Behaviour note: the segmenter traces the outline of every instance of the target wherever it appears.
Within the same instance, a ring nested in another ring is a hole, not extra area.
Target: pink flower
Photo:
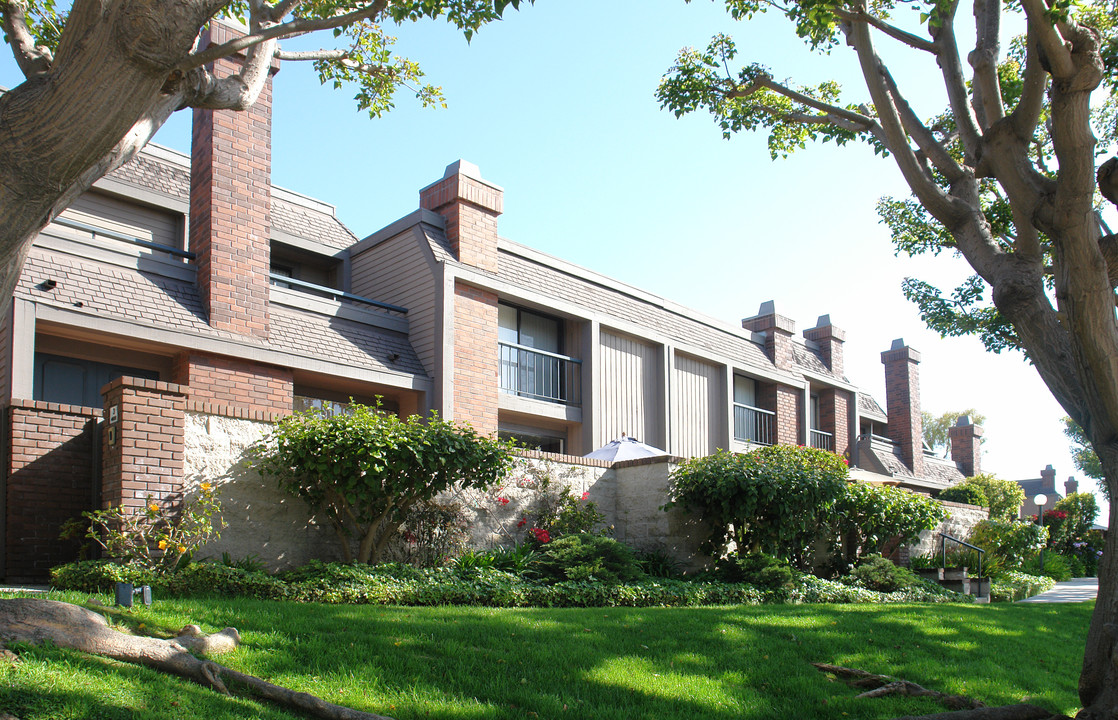
[[[590,495],[588,491],[587,491],[582,494],[581,499],[582,500],[584,501],[588,499]]]
[[[500,504],[505,505],[506,505],[510,502],[508,498],[502,497],[498,497],[497,500]]]
[[[546,530],[539,528],[532,528],[531,531],[535,536],[538,542],[545,544],[549,542],[551,538],[549,534]]]
[[[525,519],[521,519],[517,524],[517,528],[521,528],[525,526],[527,524],[527,520]]]

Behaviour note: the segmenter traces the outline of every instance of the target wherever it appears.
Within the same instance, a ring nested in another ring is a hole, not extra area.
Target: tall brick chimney
[[[1077,493],[1079,490],[1078,481],[1072,475],[1064,482],[1065,492],[1065,497]]]
[[[969,416],[959,416],[953,427],[949,428],[950,455],[952,460],[958,465],[961,472],[967,477],[978,475],[981,471],[981,439],[984,433],[983,427],[973,424]]]
[[[244,111],[194,109],[193,117],[189,244],[196,256],[198,285],[213,328],[266,339],[269,329],[270,212],[271,208],[270,181],[271,109],[272,98],[271,75],[278,71],[277,60],[256,103]],[[202,37],[202,47],[224,43],[241,35],[240,31],[213,21]],[[243,63],[243,56],[216,60],[210,68],[219,78],[234,75]]]
[[[835,376],[841,378],[844,372],[843,361],[843,346],[845,338],[845,332],[832,324],[829,315],[823,315],[818,318],[816,327],[805,330],[803,334],[806,339],[817,343],[823,356],[824,361]]]
[[[742,320],[742,328],[765,335],[765,351],[774,364],[779,368],[789,368],[793,366],[792,345],[792,336],[795,331],[795,323],[791,319],[777,314],[775,310],[775,303],[770,300],[761,304],[757,315]]]
[[[888,436],[900,446],[902,459],[917,478],[924,475],[922,427],[918,367],[920,360],[920,353],[905,345],[903,339],[897,339],[892,342],[890,350],[881,353],[881,359],[885,366],[886,398],[888,421]]]
[[[452,249],[459,262],[492,272],[497,272],[497,219],[503,210],[503,189],[484,180],[477,165],[461,160],[447,166],[443,178],[420,191],[420,207],[439,213],[445,220],[445,232]]]
[[[1041,493],[1050,495],[1055,492],[1055,482],[1056,472],[1053,465],[1049,464],[1040,473],[1042,482],[1041,485]]]

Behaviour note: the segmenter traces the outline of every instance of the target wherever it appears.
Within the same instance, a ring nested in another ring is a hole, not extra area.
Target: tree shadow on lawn
[[[684,608],[495,609],[471,607],[296,606],[247,601],[234,609],[199,603],[195,619],[216,629],[231,624],[241,629],[246,644],[228,664],[269,680],[319,695],[332,702],[402,718],[423,717],[464,719],[579,716],[623,720],[766,718],[785,716],[886,718],[941,710],[932,701],[903,699],[855,700],[856,691],[832,682],[809,663],[828,662],[901,677],[943,692],[965,694],[993,705],[1028,700],[1065,712],[1075,707],[1077,679],[1090,608],[1023,606],[833,605]],[[1038,641],[1047,655],[1038,658]]]

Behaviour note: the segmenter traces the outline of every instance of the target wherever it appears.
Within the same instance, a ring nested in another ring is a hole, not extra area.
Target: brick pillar
[[[497,219],[503,210],[503,189],[482,179],[479,167],[461,159],[447,166],[442,179],[420,190],[420,207],[439,213],[445,219],[445,234],[459,262],[491,272],[497,272]]]
[[[920,361],[920,353],[905,345],[902,339],[893,340],[891,348],[880,355],[885,366],[887,418],[888,436],[900,447],[902,459],[917,478],[923,477],[923,447],[918,365]]]
[[[272,86],[270,75],[257,101],[244,111],[194,109],[193,118],[189,245],[196,255],[198,285],[213,328],[265,339],[269,331],[268,301],[270,260],[270,163]],[[202,46],[221,44],[241,34],[214,21],[203,35]],[[242,56],[217,60],[210,67],[219,78],[235,75],[244,60]],[[273,65],[272,74],[278,70],[278,62]]]
[[[779,368],[791,368],[794,364],[792,353],[792,342],[791,338],[795,331],[795,323],[791,319],[777,314],[775,310],[775,305],[773,301],[766,301],[760,305],[758,315],[742,320],[742,327],[751,331],[764,334],[765,350],[771,361]]]
[[[182,490],[185,397],[185,389],[176,384],[128,377],[123,377],[111,382],[102,389],[105,405],[105,426],[102,434],[103,454],[102,491],[102,508],[123,505],[128,508],[143,508],[149,495],[159,503],[178,502]]]
[[[775,440],[777,444],[786,445],[801,445],[804,435],[801,431],[803,415],[803,392],[799,389],[783,385],[775,385],[775,406],[776,418]]]
[[[823,315],[818,318],[816,327],[805,330],[803,334],[805,338],[818,344],[825,363],[835,376],[841,378],[844,372],[843,361],[843,347],[845,339],[845,332],[832,324],[828,315]]]
[[[498,320],[497,297],[495,293],[470,286],[458,281],[454,289],[454,335],[453,339],[454,359],[453,419],[458,422],[469,423],[480,433],[488,435],[497,432],[499,390]]]
[[[981,473],[981,439],[984,433],[983,428],[972,423],[969,416],[962,416],[957,419],[956,424],[949,429],[950,453],[951,459],[958,465],[961,472],[967,477],[972,477]]]
[[[833,434],[834,446],[834,452],[840,455],[846,455],[850,447],[850,418],[849,411],[852,398],[849,392],[832,388],[828,388],[819,393],[820,420],[821,430]]]
[[[1067,479],[1064,484],[1065,492],[1065,497],[1077,493],[1079,490],[1078,481],[1072,476]]]

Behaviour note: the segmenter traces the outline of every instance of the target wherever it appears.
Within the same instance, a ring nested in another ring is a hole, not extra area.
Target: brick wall
[[[128,508],[143,508],[149,496],[160,503],[172,503],[178,501],[182,489],[185,389],[176,384],[150,380],[125,377],[110,382],[103,390],[105,401],[105,426],[102,436],[103,458],[102,507],[123,505]]]
[[[499,388],[497,295],[456,281],[454,303],[454,389],[453,398],[454,420],[458,422],[468,422],[481,434],[496,433],[497,427]]]
[[[255,337],[267,337],[269,328],[268,303],[270,256],[270,144],[271,82],[270,78],[256,102],[245,111],[194,109],[193,121],[189,246],[197,255],[198,284],[212,327]],[[202,43],[220,44],[237,36],[235,32],[214,22]],[[216,60],[211,69],[218,77],[226,77],[236,73],[242,61],[238,58]]]
[[[759,314],[753,317],[742,319],[743,328],[750,331],[764,334],[765,352],[773,363],[780,368],[791,368],[794,364],[794,359],[792,353],[792,335],[796,329],[794,321],[775,312],[775,307],[773,301],[767,301],[761,305]]]
[[[845,391],[830,388],[819,392],[820,423],[822,430],[833,434],[834,444],[834,452],[840,455],[846,455],[850,448],[850,418],[849,413],[851,398],[850,394]]]
[[[775,424],[776,443],[783,445],[797,445],[802,443],[802,436],[801,429],[803,414],[803,393],[798,389],[782,385],[775,385],[773,391],[775,399],[774,409],[776,413]]]
[[[818,319],[817,327],[805,330],[803,334],[805,338],[818,344],[820,352],[825,363],[835,376],[841,378],[844,372],[843,353],[843,348],[845,337],[844,331],[830,323],[829,316],[823,316]]]
[[[265,415],[291,413],[293,404],[293,375],[290,369],[258,364],[232,358],[194,353],[182,353],[174,360],[173,379],[178,385],[188,386],[191,402],[206,403],[213,406],[227,406],[242,408],[249,413],[246,417],[266,419]],[[215,407],[204,411],[218,412]],[[222,410],[220,414],[227,414],[232,411]]]
[[[95,426],[102,413],[101,409],[21,400],[15,400],[5,411],[7,415],[7,467],[0,470],[7,473],[6,500],[5,574],[7,582],[45,582],[51,566],[77,559],[80,542],[59,540],[59,531],[62,524],[93,508],[96,472],[94,446]]]
[[[503,190],[482,180],[476,166],[460,161],[449,167],[444,178],[420,191],[420,207],[440,213],[445,221],[445,233],[453,251],[461,262],[491,272],[497,272],[497,219],[503,208]]]
[[[880,354],[885,367],[887,427],[888,437],[900,446],[903,462],[910,468],[917,478],[924,477],[922,424],[918,367],[920,360],[920,353],[904,345],[901,340],[895,340],[891,349]]]

